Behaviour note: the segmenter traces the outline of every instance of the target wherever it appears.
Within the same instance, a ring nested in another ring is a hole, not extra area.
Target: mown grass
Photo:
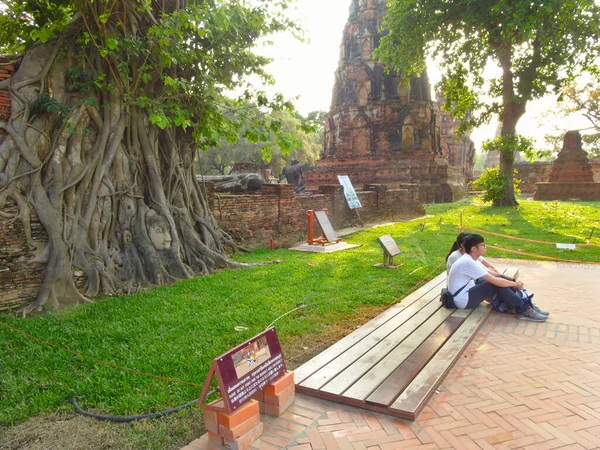
[[[184,403],[198,396],[201,387],[154,378],[98,363],[93,359],[124,367],[201,385],[206,377],[212,359],[263,330],[274,321],[287,358],[291,358],[313,344],[351,331],[351,327],[366,320],[411,292],[417,285],[434,277],[444,269],[444,258],[461,224],[502,234],[553,242],[582,243],[594,232],[590,242],[600,245],[600,203],[536,202],[523,200],[518,208],[492,208],[472,200],[453,204],[428,205],[426,217],[364,230],[344,239],[360,248],[329,254],[302,253],[285,250],[259,250],[235,257],[242,262],[260,262],[278,259],[283,263],[240,270],[230,270],[125,297],[108,298],[93,304],[25,320],[9,315],[0,316],[0,322],[65,349],[80,353],[86,357],[75,356],[0,326],[0,425],[9,426],[44,412],[71,409],[68,399],[76,394],[82,408],[107,414],[124,415],[161,410]],[[578,247],[575,251],[558,250],[554,246],[517,241],[502,237],[486,236],[486,242],[504,248],[558,258],[585,261],[600,261],[600,247]],[[402,268],[389,270],[373,267],[383,259],[376,237],[391,233],[404,253],[394,259]],[[526,258],[527,257],[488,249],[488,257]],[[280,316],[302,304],[308,306],[277,320]],[[246,327],[244,331],[235,331],[235,327]]]

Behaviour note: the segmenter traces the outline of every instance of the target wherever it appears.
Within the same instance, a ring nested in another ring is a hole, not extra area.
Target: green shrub
[[[66,105],[52,98],[48,92],[44,92],[39,94],[37,98],[31,103],[30,109],[33,114],[54,113],[60,114],[63,119],[69,114],[72,109]]]
[[[494,168],[489,168],[483,171],[480,177],[476,180],[470,183],[471,186],[478,190],[485,191],[483,198],[483,202],[493,202],[501,199],[504,194],[509,178],[505,175],[500,173],[499,167]],[[513,176],[515,194],[520,194],[519,185],[521,180],[516,178],[517,172],[515,169]]]

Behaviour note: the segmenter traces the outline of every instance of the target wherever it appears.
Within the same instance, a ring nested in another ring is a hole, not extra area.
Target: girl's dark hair
[[[464,232],[460,232],[462,233],[459,233],[450,250],[446,256],[446,261],[447,261],[450,255],[455,251],[459,249],[460,249],[460,247],[470,235],[471,234]]]
[[[464,243],[466,253],[470,254],[472,249],[472,247],[476,246],[484,242],[484,240],[483,236],[477,234],[473,234],[468,236]]]

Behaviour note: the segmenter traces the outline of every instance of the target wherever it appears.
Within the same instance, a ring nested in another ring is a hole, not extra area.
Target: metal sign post
[[[394,239],[389,235],[384,236],[378,237],[378,241],[383,250],[383,264],[377,264],[377,266],[389,268],[396,268],[402,265],[393,265],[393,257],[401,254],[401,251],[397,245]]]

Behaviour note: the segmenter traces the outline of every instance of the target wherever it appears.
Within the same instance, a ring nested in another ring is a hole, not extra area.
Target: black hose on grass
[[[78,405],[76,400],[76,396],[72,396],[70,401],[74,408],[75,412],[81,415],[99,420],[106,421],[118,422],[122,423],[135,421],[144,419],[161,417],[179,411],[188,407],[195,403],[197,403],[199,399],[193,400],[178,407],[154,413],[132,416],[113,416],[90,413],[81,409]],[[207,396],[217,391],[213,390],[208,393]]]

